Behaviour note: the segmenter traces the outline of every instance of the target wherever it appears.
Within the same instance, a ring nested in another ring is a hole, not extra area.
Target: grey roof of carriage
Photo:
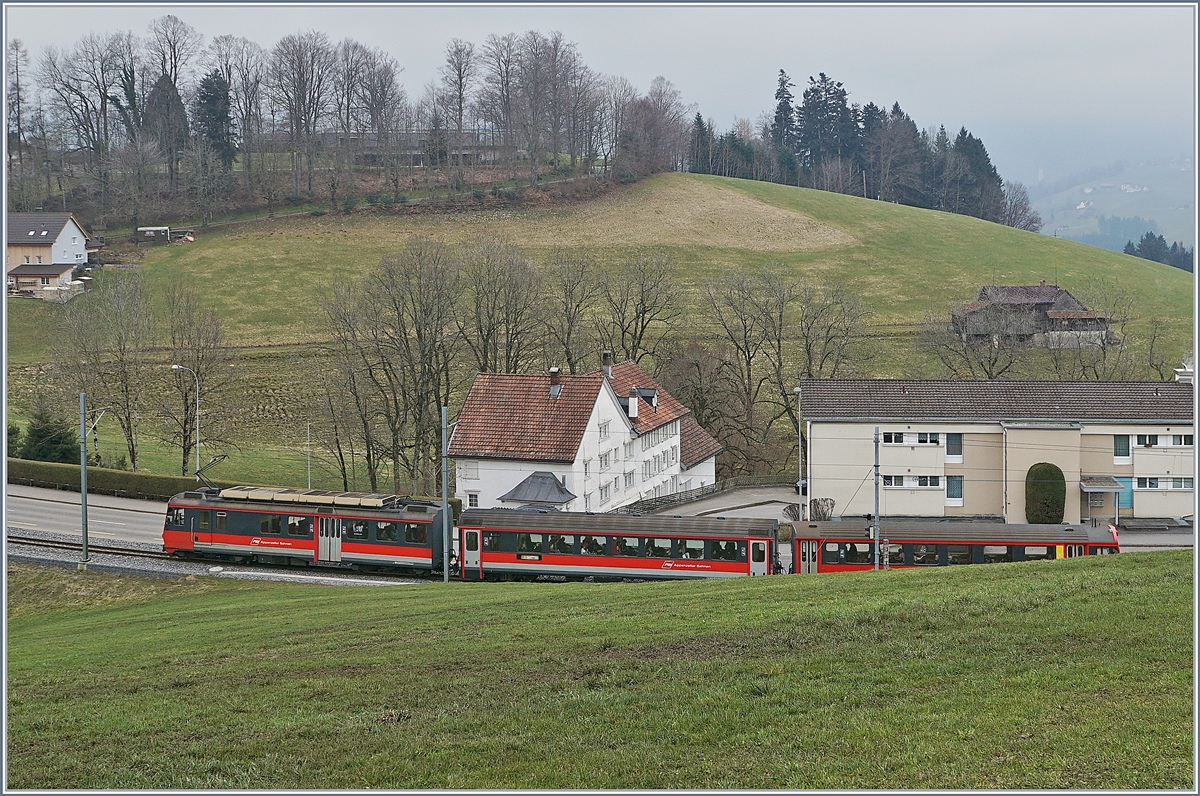
[[[572,501],[577,497],[564,487],[553,473],[545,471],[536,471],[526,478],[510,491],[498,499],[502,501],[507,501],[527,503],[543,503],[555,505],[561,505]]]
[[[843,422],[924,420],[993,422],[1012,421],[1079,421],[1133,423],[1193,422],[1193,387],[1190,383],[1166,382],[981,381],[893,379],[801,379],[802,412],[806,420]]]

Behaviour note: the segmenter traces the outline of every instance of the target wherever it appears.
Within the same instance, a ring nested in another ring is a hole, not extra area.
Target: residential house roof
[[[1193,422],[1193,388],[1190,383],[1170,382],[975,381],[882,379],[801,380],[802,411],[806,420],[842,422],[935,420],[953,422],[1056,421],[1136,423]]]
[[[9,245],[27,245],[52,244],[69,220],[74,220],[90,243],[90,236],[80,222],[69,212],[27,212],[25,213],[8,213],[7,218],[7,241]]]
[[[684,470],[688,469],[718,454],[724,450],[723,446],[700,426],[690,413],[680,420],[680,461]]]
[[[608,381],[620,399],[628,399],[631,388],[637,387],[644,391],[639,400],[638,416],[632,426],[641,435],[661,426],[690,414],[690,410],[668,393],[653,379],[632,360],[612,365],[612,374]],[[651,398],[644,393],[655,390],[657,406],[653,406]],[[603,370],[598,370],[589,375],[603,375]]]
[[[1064,294],[1071,296],[1066,290],[1056,285],[1048,285],[1043,283],[1039,285],[1017,286],[985,286],[981,288],[977,301],[985,303],[1026,304],[1053,304]]]
[[[450,442],[449,451],[451,457],[569,462],[575,461],[585,429],[603,385],[603,377],[599,375],[563,375],[558,377],[561,390],[557,397],[551,398],[551,375],[541,375],[479,373],[472,383]]]
[[[8,270],[7,276],[57,276],[69,271],[73,270],[76,264],[70,263],[66,264],[24,264],[18,265]]]
[[[576,495],[567,490],[553,473],[545,471],[538,471],[531,474],[510,491],[497,499],[505,502],[538,503],[557,505],[563,505],[575,499]]]

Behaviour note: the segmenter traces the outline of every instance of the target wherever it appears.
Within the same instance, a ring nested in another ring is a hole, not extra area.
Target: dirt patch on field
[[[519,215],[525,221],[518,246],[583,246],[606,247],[672,246],[728,248],[761,251],[797,251],[852,244],[854,237],[801,214],[763,203],[741,192],[702,181],[670,174],[561,211],[496,213],[484,223],[500,234]]]

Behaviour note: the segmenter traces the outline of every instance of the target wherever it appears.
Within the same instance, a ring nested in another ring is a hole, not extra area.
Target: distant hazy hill
[[[1195,241],[1194,218],[1195,170],[1190,158],[1180,157],[1171,160],[1125,166],[1121,171],[1090,180],[1036,200],[1034,206],[1045,222],[1042,233],[1120,251],[1127,240],[1137,241],[1144,232],[1151,231],[1162,234],[1168,243],[1179,241],[1193,247]]]

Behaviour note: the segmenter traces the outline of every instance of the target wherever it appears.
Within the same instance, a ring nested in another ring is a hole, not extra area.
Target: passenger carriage
[[[629,579],[691,579],[775,574],[778,521],[766,519],[651,516],[560,512],[549,510],[473,509],[463,512],[455,532],[462,578],[477,581],[488,577],[530,579],[543,575],[558,575],[570,578]]]
[[[342,566],[397,568],[424,572],[442,569],[442,513],[438,505],[395,495],[272,488],[236,487],[219,490],[209,488],[177,494],[169,501],[163,535],[164,551],[175,554],[198,554],[277,564],[297,563]]]
[[[995,523],[881,520],[880,566],[889,568],[994,563],[1055,559],[1118,553],[1119,545],[1116,528],[1079,525],[1026,525]],[[872,569],[874,565],[874,547],[869,519],[860,523],[848,521],[795,523],[793,537],[793,571],[801,574]]]

